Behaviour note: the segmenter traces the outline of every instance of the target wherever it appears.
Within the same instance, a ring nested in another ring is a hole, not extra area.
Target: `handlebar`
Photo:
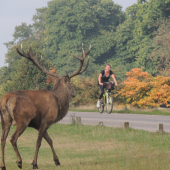
[[[115,82],[110,81],[108,82],[103,82],[103,85],[108,85],[106,84],[112,83],[115,87]]]
[[[115,83],[110,81],[111,82],[103,82],[103,87],[107,89],[113,90],[115,85]]]

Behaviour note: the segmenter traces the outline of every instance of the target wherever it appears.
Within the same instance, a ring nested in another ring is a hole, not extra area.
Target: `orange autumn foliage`
[[[131,71],[126,73],[127,77],[125,81],[124,80],[123,85],[121,89],[117,91],[117,97],[125,101],[124,103],[143,108],[150,107],[157,107],[163,104],[167,106],[170,106],[170,78],[161,76],[154,77],[150,74],[146,72],[143,72],[143,68],[133,68]]]
[[[132,70],[126,73],[127,78],[112,91],[114,103],[121,104],[119,105],[131,104],[132,106],[136,106],[142,108],[152,107],[156,107],[162,105],[170,106],[170,78],[162,76],[153,77],[152,75],[147,72],[143,72],[143,68],[133,68]],[[70,104],[75,106],[80,105],[89,105],[96,104],[99,94],[99,89],[97,83],[97,75],[95,74],[93,78],[91,77],[76,76],[72,80],[73,85],[75,90],[77,94],[78,95],[69,102],[71,102]],[[51,72],[55,72],[55,69],[52,69]],[[48,82],[51,80],[49,79],[46,81]]]

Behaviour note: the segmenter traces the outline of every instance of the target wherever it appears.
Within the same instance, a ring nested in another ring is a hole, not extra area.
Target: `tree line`
[[[15,27],[13,38],[10,42],[5,43],[8,51],[5,57],[5,62],[9,65],[0,68],[0,95],[8,91],[30,89],[40,89],[45,88],[50,89],[51,85],[46,84],[46,76],[34,67],[32,63],[21,58],[16,52],[15,48],[22,43],[25,51],[29,49],[30,43],[33,48],[37,58],[41,64],[42,61],[48,70],[55,66],[58,74],[65,75],[65,69],[68,69],[68,74],[72,73],[79,64],[70,57],[69,52],[76,54],[78,57],[81,53],[81,43],[83,42],[86,50],[91,43],[92,47],[90,55],[90,62],[87,71],[81,76],[85,78],[89,77],[93,77],[96,72],[98,74],[104,67],[106,63],[110,64],[118,81],[121,82],[127,77],[125,74],[134,68],[141,68],[153,76],[169,76],[170,60],[170,17],[170,0],[138,0],[136,4],[128,7],[124,13],[122,7],[111,0],[53,0],[48,2],[47,7],[37,9],[36,13],[33,17],[33,24],[29,25],[25,23]],[[39,58],[41,54],[43,57],[43,61]]]

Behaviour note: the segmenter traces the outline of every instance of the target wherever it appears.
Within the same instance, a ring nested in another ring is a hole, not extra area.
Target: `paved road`
[[[129,125],[131,128],[155,132],[158,130],[158,125],[159,123],[163,123],[165,133],[166,132],[170,132],[170,116],[164,116],[148,115],[130,114],[120,114],[114,113],[110,114],[104,113],[102,114],[94,112],[72,112],[70,111],[64,119],[59,122],[60,123],[66,124],[70,124],[72,120],[71,119],[71,115],[75,115],[77,117],[81,117],[81,123],[85,125],[96,125],[100,122],[103,122],[104,126],[115,127],[121,127],[123,126],[123,122],[129,122]]]

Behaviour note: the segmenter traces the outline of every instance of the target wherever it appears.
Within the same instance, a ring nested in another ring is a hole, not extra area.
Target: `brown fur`
[[[3,117],[1,111],[1,105],[0,106],[0,110],[1,122],[2,128],[3,130],[4,122]],[[0,102],[1,103],[1,99]]]
[[[51,148],[53,154],[53,158],[56,165],[60,165],[59,160],[54,150],[53,143],[46,130],[54,123],[59,121],[67,114],[69,107],[69,99],[75,96],[76,94],[72,87],[70,80],[73,77],[84,72],[88,68],[89,59],[88,57],[87,63],[84,69],[82,70],[83,63],[86,56],[90,53],[91,45],[88,52],[85,52],[82,43],[82,54],[80,59],[70,53],[73,57],[79,60],[80,62],[78,70],[69,76],[67,75],[62,77],[57,74],[55,68],[48,72],[44,67],[41,67],[34,56],[32,51],[32,47],[30,46],[29,52],[25,53],[24,52],[21,44],[21,52],[16,48],[19,55],[24,57],[33,62],[40,70],[48,75],[47,83],[54,83],[53,89],[51,91],[43,90],[29,90],[17,91],[11,92],[4,94],[0,100],[0,110],[2,126],[1,149],[2,153],[1,166],[2,170],[6,170],[4,158],[4,152],[6,141],[10,128],[11,124],[16,125],[16,129],[10,140],[16,154],[17,158],[17,163],[19,168],[22,168],[22,159],[18,150],[17,145],[17,139],[24,131],[28,126],[37,129],[39,132],[37,141],[35,154],[32,165],[33,165],[33,169],[38,169],[37,162],[39,147],[40,149],[42,138],[43,138],[47,141]]]
[[[22,160],[16,145],[17,140],[19,136],[23,133],[27,126],[32,127],[38,130],[39,134],[37,142],[36,153],[33,162],[33,168],[37,169],[37,162],[38,150],[41,144],[42,137],[44,137],[50,145],[53,152],[53,155],[56,165],[60,165],[59,164],[58,158],[53,149],[52,141],[48,135],[46,130],[54,123],[59,121],[67,114],[69,107],[69,98],[75,96],[76,94],[71,85],[69,77],[66,76],[61,78],[53,78],[54,82],[54,86],[51,91],[43,90],[30,90],[16,91],[4,94],[1,99],[0,104],[0,108],[2,127],[3,132],[2,133],[1,143],[3,147],[5,146],[6,137],[7,137],[11,124],[16,125],[16,130],[11,138],[11,142],[16,153],[18,166],[21,168],[22,166]],[[5,149],[2,149],[2,160],[1,165],[2,169],[5,168],[4,158],[3,154]]]

